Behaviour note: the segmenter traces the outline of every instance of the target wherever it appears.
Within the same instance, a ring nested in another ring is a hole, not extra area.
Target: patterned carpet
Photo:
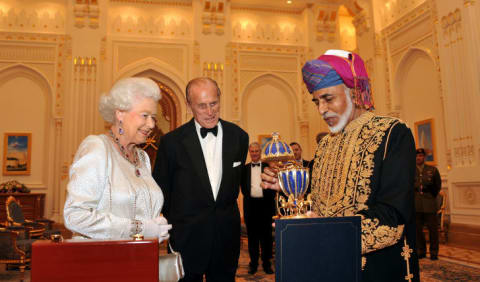
[[[465,266],[460,264],[447,261],[440,257],[440,260],[434,261],[429,260],[431,259],[423,259],[420,261],[421,277],[421,281],[427,282],[442,281],[480,281],[480,265],[479,268],[474,268],[470,266]]]
[[[439,260],[433,261],[428,258],[420,260],[421,277],[421,281],[427,282],[448,281],[480,281],[480,251],[469,250],[441,244],[439,254]],[[258,272],[253,275],[248,274],[248,269],[249,257],[247,247],[247,238],[242,238],[242,247],[237,274],[237,281],[257,281],[268,282],[275,281],[275,274],[269,275],[264,273],[260,266]],[[273,260],[271,265],[274,265]]]
[[[462,248],[458,248],[453,246],[441,245],[439,255],[440,260],[432,261],[428,258],[420,260],[421,274],[421,281],[429,282],[444,281],[480,281],[480,251],[470,250]],[[260,266],[258,272],[253,275],[248,274],[248,268],[249,258],[247,248],[247,239],[242,237],[242,247],[236,281],[275,281],[275,274],[268,275],[264,273]],[[4,265],[0,265],[0,281],[20,281],[20,273],[17,271],[6,271]],[[25,281],[30,281],[30,270],[25,273]],[[274,262],[272,261],[273,267]]]

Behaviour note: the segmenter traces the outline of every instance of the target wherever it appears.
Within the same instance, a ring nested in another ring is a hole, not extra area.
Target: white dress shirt
[[[262,198],[263,196],[263,190],[260,185],[261,181],[261,173],[262,167],[261,169],[261,164],[259,161],[259,166],[255,166],[251,165],[251,189],[250,193],[252,198]]]
[[[195,125],[197,133],[202,149],[212,190],[215,201],[216,200],[220,186],[222,175],[222,150],[223,130],[220,122],[217,123],[218,129],[217,136],[212,134],[214,133],[208,132],[205,138],[202,138],[200,132],[201,126],[195,119]]]

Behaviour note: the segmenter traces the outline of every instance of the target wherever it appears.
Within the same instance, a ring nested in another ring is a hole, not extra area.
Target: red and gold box
[[[135,281],[158,282],[158,267],[159,245],[157,240],[142,240],[138,241],[130,240],[106,240],[102,241],[96,240],[68,240],[56,243],[49,240],[40,240],[33,243],[32,248],[31,282],[80,281],[84,282],[103,281],[101,282],[113,281],[117,282],[122,281]]]

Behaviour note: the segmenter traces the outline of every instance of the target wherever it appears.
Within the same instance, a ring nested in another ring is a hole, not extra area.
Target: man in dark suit
[[[437,260],[438,258],[439,245],[438,222],[437,212],[439,208],[436,198],[441,189],[441,178],[438,170],[436,167],[425,164],[425,151],[422,147],[416,150],[416,169],[414,186],[415,190],[416,227],[417,241],[417,252],[419,258],[425,258],[426,254],[426,247],[425,236],[423,232],[423,227],[426,225],[429,231],[430,251],[430,256],[431,260]]]
[[[262,265],[265,273],[270,274],[274,273],[271,266],[270,260],[272,256],[273,242],[272,237],[272,216],[275,215],[275,191],[269,189],[264,191],[260,186],[262,169],[268,165],[260,162],[261,150],[259,143],[255,142],[249,145],[249,151],[252,162],[245,165],[242,177],[241,191],[244,197],[243,199],[244,217],[247,229],[248,241],[248,247],[250,258],[249,269],[248,273],[253,274],[257,271],[260,248],[261,252]]]
[[[309,161],[303,159],[302,156],[302,149],[299,143],[295,142],[292,142],[289,144],[294,154],[295,160],[298,164],[300,164],[304,167],[309,167],[310,163]]]
[[[249,138],[247,133],[235,124],[219,119],[220,105],[220,91],[216,82],[209,78],[197,78],[190,81],[186,88],[187,105],[193,114],[192,120],[162,137],[157,155],[153,176],[161,188],[165,198],[163,213],[173,227],[170,233],[170,241],[173,249],[180,252],[183,259],[185,274],[183,281],[203,281],[204,274],[207,281],[234,281],[240,252],[240,215],[237,203],[242,170],[247,155]]]
[[[309,168],[309,172],[310,178],[311,180],[313,166],[313,161],[307,161],[302,158],[302,149],[299,143],[295,142],[292,142],[289,144],[294,154],[295,161],[299,164],[306,168]],[[306,196],[307,195],[311,193],[311,181],[310,181],[306,191],[304,195]]]

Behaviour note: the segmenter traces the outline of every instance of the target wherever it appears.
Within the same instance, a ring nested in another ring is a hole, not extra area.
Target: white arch
[[[20,74],[30,79],[38,84],[44,91],[47,95],[47,109],[51,116],[51,117],[55,117],[54,108],[55,110],[54,103],[55,99],[54,99],[52,86],[45,75],[39,70],[31,66],[20,63],[12,65],[0,69],[0,86],[7,82],[13,77],[18,77]]]
[[[55,98],[52,87],[47,78],[40,70],[28,65],[19,63],[5,67],[0,70],[0,86],[2,86],[9,81],[14,78],[22,77],[28,79],[37,85],[40,89],[42,93],[42,98],[45,102],[45,111],[41,113],[45,118],[43,129],[43,142],[37,143],[38,144],[44,143],[39,153],[37,150],[37,154],[41,154],[42,167],[43,171],[39,174],[40,180],[34,178],[34,181],[41,181],[36,183],[29,183],[30,187],[45,189],[49,193],[55,189],[52,175],[56,174],[54,173],[55,152],[57,150],[61,150],[55,140],[55,129],[54,118],[58,118],[55,113]],[[38,164],[38,160],[34,163],[33,156],[36,153],[32,153],[32,165]],[[51,208],[51,204],[47,204],[47,209]],[[32,138],[39,138],[37,136]],[[50,203],[53,199],[51,197]]]
[[[293,105],[294,109],[294,115],[298,118],[297,105],[301,104],[301,101],[297,101],[297,96],[295,95],[295,91],[293,87],[283,78],[273,73],[269,72],[265,72],[256,76],[249,81],[246,85],[241,92],[240,100],[239,102],[241,106],[242,110],[241,116],[245,107],[246,95],[248,95],[252,92],[250,90],[267,81],[276,85],[281,89],[284,89],[287,94],[288,92],[288,97]]]
[[[391,99],[392,103],[392,110],[396,112],[400,112],[402,107],[400,94],[402,90],[401,83],[405,75],[402,71],[405,67],[412,55],[419,54],[424,55],[430,59],[432,63],[435,68],[437,67],[434,57],[430,49],[422,47],[410,47],[404,54],[400,60],[396,68],[394,74],[394,79],[392,95]]]
[[[244,122],[241,126],[249,127],[250,125],[246,123],[246,116],[248,112],[248,108],[247,103],[249,99],[249,95],[252,95],[254,89],[257,87],[268,84],[277,87],[281,92],[286,94],[285,97],[290,105],[292,106],[292,118],[297,117],[296,120],[292,120],[292,126],[291,130],[292,138],[298,136],[298,129],[296,124],[299,120],[297,106],[300,104],[294,90],[288,82],[287,82],[281,77],[272,73],[265,72],[265,73],[259,75],[254,78],[248,83],[242,92],[239,102],[241,106],[240,120]]]

